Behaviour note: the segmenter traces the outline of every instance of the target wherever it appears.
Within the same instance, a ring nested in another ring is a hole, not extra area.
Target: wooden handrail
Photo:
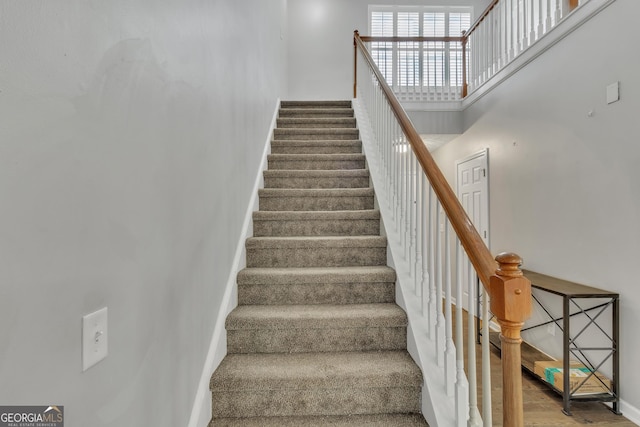
[[[500,254],[495,260],[440,170],[397,98],[381,73],[356,30],[354,36],[355,63],[357,64],[358,49],[375,76],[397,120],[431,185],[479,278],[490,297],[491,309],[501,327],[503,388],[503,426],[508,427],[524,427],[521,363],[521,330],[525,320],[530,316],[532,307],[531,282],[523,276],[520,266],[523,260],[517,255],[509,253]],[[354,97],[356,97],[357,80],[354,80]]]
[[[360,40],[363,42],[461,42],[464,40],[464,36],[458,37],[444,37],[422,36],[360,36]]]
[[[477,272],[480,279],[487,289],[489,285],[489,280],[496,270],[496,262],[480,236],[437,165],[430,154],[412,123],[370,55],[357,31],[354,34],[354,40],[365,60],[376,75],[381,87],[392,107],[393,112],[412,147],[414,152],[427,176],[451,223]]]
[[[469,37],[484,20],[489,14],[492,10],[501,0],[493,0],[487,7],[484,11],[465,33],[464,33],[463,37],[466,44],[466,41]]]

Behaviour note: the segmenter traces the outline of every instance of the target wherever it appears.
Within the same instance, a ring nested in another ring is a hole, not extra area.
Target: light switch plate
[[[82,325],[82,351],[83,371],[85,371],[108,356],[108,336],[107,309],[106,307],[93,313],[84,316]]]
[[[615,82],[607,86],[606,93],[607,99],[607,103],[610,104],[620,100],[619,91],[619,82]]]

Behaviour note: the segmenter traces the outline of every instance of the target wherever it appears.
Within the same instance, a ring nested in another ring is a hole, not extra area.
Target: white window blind
[[[432,42],[405,42],[397,43],[373,42],[370,47],[373,58],[387,81],[393,88],[458,86],[462,86],[462,51],[459,43]],[[463,30],[468,30],[471,24],[472,8],[468,7],[414,7],[392,6],[370,6],[370,35],[375,36],[425,36],[430,37],[461,36]]]

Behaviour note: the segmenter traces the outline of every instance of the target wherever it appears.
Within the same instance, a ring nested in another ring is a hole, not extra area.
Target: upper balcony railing
[[[391,37],[361,36],[381,73],[400,101],[454,101],[462,99],[475,91],[554,28],[572,11],[591,0],[493,0],[488,7],[469,28],[458,37]]]

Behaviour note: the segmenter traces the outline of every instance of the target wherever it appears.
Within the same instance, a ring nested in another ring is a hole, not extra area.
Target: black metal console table
[[[523,269],[524,274],[532,282],[532,288],[562,297],[562,315],[558,316],[551,313],[534,294],[534,301],[544,310],[550,320],[522,329],[524,331],[545,326],[554,323],[563,333],[563,385],[562,390],[545,381],[549,386],[563,396],[563,412],[571,416],[570,407],[571,401],[592,401],[611,402],[613,412],[620,415],[619,406],[620,399],[618,390],[619,370],[619,294],[555,278]],[[589,332],[599,330],[606,339],[607,345],[600,347],[586,347],[579,344],[577,339]],[[570,363],[572,359],[587,367],[588,372],[584,379],[571,390],[570,383]],[[583,384],[590,380],[595,381],[602,390],[596,393],[580,394],[576,392]],[[611,306],[612,320],[611,330],[605,330],[599,322],[601,315]],[[610,363],[612,374],[610,382],[602,379],[595,373],[607,363]],[[577,316],[585,316],[586,324],[578,331],[571,331],[571,320]],[[594,305],[588,305],[588,300],[601,300]]]
[[[536,362],[546,362],[554,360],[528,342],[522,341],[522,368],[537,376],[553,390],[563,397],[563,413],[571,416],[570,407],[571,401],[589,401],[612,402],[612,412],[620,415],[619,406],[620,401],[618,385],[619,375],[619,294],[567,281],[527,270],[522,271],[531,282],[533,289],[553,294],[562,297],[562,315],[554,315],[533,292],[533,299],[546,314],[549,320],[526,327],[521,332],[554,324],[561,330],[563,335],[562,374],[562,387],[552,384],[535,371]],[[600,331],[609,345],[602,347],[585,347],[578,344],[577,339],[593,328]],[[584,378],[570,386],[570,369],[572,360],[584,365],[587,371]],[[611,331],[606,331],[600,324],[601,315],[611,306],[612,320]],[[571,320],[578,316],[585,316],[586,324],[577,333],[571,330]],[[613,377],[609,381],[595,373],[609,361]],[[596,385],[597,391],[584,394],[577,391],[588,381]],[[498,332],[490,332],[490,341],[499,351],[501,344]],[[600,299],[595,305],[584,306],[587,300]],[[594,359],[593,353],[601,354],[598,358]],[[478,326],[478,343],[480,335],[480,327]],[[591,358],[584,353],[589,351]]]

